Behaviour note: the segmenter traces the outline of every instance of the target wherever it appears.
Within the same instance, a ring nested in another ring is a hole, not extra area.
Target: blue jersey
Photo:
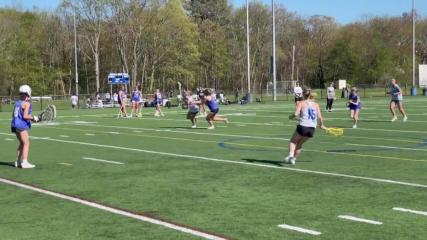
[[[132,101],[139,102],[141,101],[141,95],[142,95],[140,91],[139,90],[135,90],[132,94]]]
[[[391,90],[391,96],[392,100],[399,100],[399,101],[403,100],[403,97],[401,92],[401,88],[396,84],[394,85],[392,85]]]
[[[210,110],[210,111],[215,112],[213,111],[218,110],[218,105],[214,98],[213,97],[210,101],[206,101],[206,104]]]
[[[29,120],[25,120],[23,117],[24,113],[24,109],[22,108],[23,104],[27,101],[21,100],[20,100],[15,103],[15,106],[12,117],[11,126],[12,128],[23,129],[30,129],[31,127],[31,121]],[[29,114],[32,114],[32,105],[30,104],[29,110]]]
[[[155,97],[155,101],[157,104],[161,104],[162,102],[162,98],[161,93],[155,93],[154,99]]]
[[[359,96],[355,94],[351,93],[350,92],[349,99],[350,101],[349,108],[352,110],[360,109],[361,108],[361,104],[359,98]]]

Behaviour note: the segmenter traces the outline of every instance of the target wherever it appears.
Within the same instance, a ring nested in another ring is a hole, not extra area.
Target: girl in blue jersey
[[[37,116],[32,116],[32,106],[29,100],[31,96],[31,88],[27,85],[23,85],[19,87],[20,98],[15,104],[11,124],[11,131],[16,134],[16,136],[19,142],[19,145],[17,149],[17,160],[15,163],[15,167],[24,168],[33,168],[36,166],[28,162],[28,157],[30,144],[29,139],[29,131],[31,127],[31,121],[38,122],[39,120]]]
[[[127,117],[126,102],[126,95],[124,86],[121,86],[118,95],[118,103],[120,106],[120,112],[119,114],[123,117]]]
[[[159,89],[156,89],[156,91],[154,95],[154,99],[156,107],[156,110],[154,116],[158,117],[160,116],[164,116],[163,112],[161,110],[162,100],[162,96]]]
[[[393,117],[391,121],[394,122],[397,120],[396,112],[395,111],[395,107],[397,106],[400,112],[403,116],[403,121],[406,122],[408,118],[403,107],[403,96],[401,88],[398,85],[396,80],[392,78],[391,82],[392,84],[390,94],[391,94],[390,109],[391,112]]]
[[[213,124],[214,121],[222,121],[226,123],[228,123],[228,119],[223,117],[217,116],[218,111],[219,113],[219,108],[218,104],[210,91],[206,89],[205,91],[204,89],[204,97],[205,103],[208,107],[210,111],[211,112],[207,115],[206,119],[208,123],[208,129],[213,129],[215,128]]]
[[[132,103],[132,109],[131,116],[135,117],[139,117],[139,109],[142,96],[142,94],[138,87],[135,87],[134,91],[133,91],[131,99]]]
[[[353,119],[353,128],[357,128],[357,124],[359,117],[359,113],[362,105],[361,104],[359,95],[358,97],[358,93],[357,88],[353,87],[352,87],[349,96],[348,106],[350,110],[350,118]]]
[[[187,91],[186,94],[187,103],[188,107],[187,119],[189,119],[190,120],[192,124],[192,128],[197,128],[196,124],[197,120],[197,118],[196,117],[199,112],[199,105],[201,102],[202,101],[195,100],[192,95],[191,91]]]
[[[309,89],[303,90],[303,98],[304,100],[297,103],[295,112],[288,118],[292,119],[299,118],[299,123],[289,143],[289,155],[283,160],[287,163],[294,165],[296,161],[296,159],[300,154],[302,150],[302,146],[306,141],[314,136],[315,129],[318,125],[322,129],[327,129],[323,124],[323,120],[319,106],[315,101],[315,94]]]

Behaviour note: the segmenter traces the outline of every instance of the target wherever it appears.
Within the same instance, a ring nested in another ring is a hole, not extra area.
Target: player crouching
[[[29,100],[31,96],[31,88],[27,85],[22,85],[19,89],[19,94],[20,98],[15,104],[11,124],[11,131],[16,134],[16,136],[19,142],[19,145],[17,149],[17,160],[15,163],[15,167],[22,168],[33,168],[36,166],[28,162],[28,157],[30,145],[29,136],[29,131],[31,127],[31,121],[38,122],[39,118],[36,116],[32,116],[32,106]]]
[[[317,125],[319,125],[321,129],[327,129],[323,124],[323,120],[320,109],[318,104],[314,101],[316,96],[314,92],[313,94],[310,89],[306,89],[303,93],[303,98],[304,100],[297,103],[295,112],[288,118],[294,119],[299,117],[299,123],[289,143],[289,155],[283,160],[287,163],[294,165],[297,157],[298,157],[302,150],[302,145],[309,139],[313,137]]]
[[[217,113],[219,112],[219,108],[218,104],[210,91],[206,89],[205,91],[204,89],[205,102],[208,107],[210,111],[206,118],[207,121],[209,126],[208,129],[214,129],[215,127],[213,124],[214,121],[222,121],[226,123],[228,123],[228,120],[229,119],[218,116]]]

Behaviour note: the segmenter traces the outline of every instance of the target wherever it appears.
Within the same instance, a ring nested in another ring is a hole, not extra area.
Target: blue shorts
[[[394,99],[392,99],[391,102],[395,102],[393,103],[398,104],[402,102],[402,100]]]
[[[209,111],[212,113],[217,114],[219,112],[219,108],[215,109]]]
[[[20,133],[26,131],[30,130],[29,129],[25,129],[13,127],[11,127],[11,132],[14,133]]]
[[[361,108],[361,104],[355,105],[357,104],[349,104],[349,106],[348,106],[350,110],[360,110]]]

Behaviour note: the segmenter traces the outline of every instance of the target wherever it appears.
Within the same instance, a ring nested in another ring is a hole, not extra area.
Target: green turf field
[[[32,130],[30,161],[38,166],[34,169],[16,169],[10,165],[15,159],[16,139],[10,132],[10,113],[0,113],[0,178],[22,183],[156,219],[230,239],[406,239],[411,240],[427,238],[427,205],[427,97],[409,98],[405,102],[409,122],[391,122],[387,99],[362,100],[364,107],[358,129],[353,129],[344,102],[337,102],[332,113],[323,113],[326,125],[345,128],[344,137],[333,137],[318,130],[314,139],[307,143],[295,166],[282,164],[281,160],[287,153],[287,143],[295,128],[295,123],[286,117],[293,111],[293,103],[289,102],[262,104],[222,106],[220,113],[228,116],[230,123],[226,125],[219,123],[215,130],[206,130],[207,123],[201,117],[197,129],[191,129],[189,121],[185,119],[186,111],[178,108],[165,109],[165,118],[154,118],[152,108],[144,109],[142,119],[115,119],[116,109],[80,110],[59,110],[56,123],[35,125]],[[112,213],[93,207],[0,182],[0,240],[41,239],[201,239],[191,234]],[[317,236],[278,227],[281,223],[319,232]],[[340,214],[381,222],[381,225],[341,219]],[[393,210],[394,207],[420,211],[421,214]]]

